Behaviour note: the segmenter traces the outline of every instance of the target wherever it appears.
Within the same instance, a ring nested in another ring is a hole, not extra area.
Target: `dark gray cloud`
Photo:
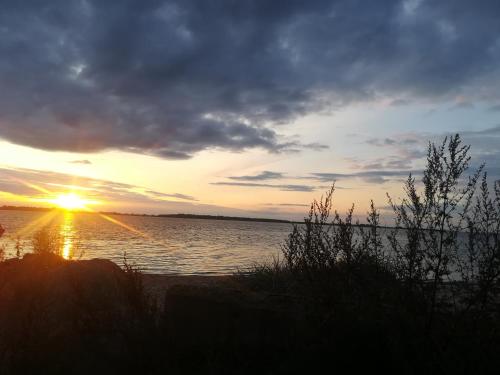
[[[192,196],[179,193],[175,193],[171,194],[158,192],[150,190],[146,190],[145,193],[151,196],[161,198],[175,198],[185,200],[193,201],[197,201],[199,200]]]
[[[193,0],[147,1],[54,0],[49,2],[33,1],[3,2],[0,17],[0,136],[13,142],[43,149],[88,152],[110,149],[118,149],[176,159],[188,158],[200,150],[216,148],[238,151],[258,147],[277,152],[304,148],[323,149],[322,145],[288,142],[280,136],[279,125],[309,113],[383,95],[409,100],[424,96],[438,100],[463,95],[473,99],[499,100],[500,54],[500,3],[496,0],[446,0],[437,2],[428,0],[337,1],[317,0],[308,1],[224,0],[206,2]]]
[[[474,103],[473,103],[470,101],[459,101],[459,102],[452,106],[452,107],[448,109],[452,111],[456,110],[473,109],[475,108]]]
[[[304,204],[288,203],[268,203],[264,205],[266,206],[277,207],[309,207],[312,205],[308,204]]]
[[[211,185],[233,186],[242,187],[261,188],[265,188],[278,189],[284,191],[308,192],[316,191],[316,187],[312,186],[305,185],[287,184],[283,184],[279,185],[263,183],[239,182],[226,182],[212,182]]]
[[[397,141],[391,138],[377,139],[379,138],[371,138],[373,139],[369,139],[366,143],[377,146],[389,146],[394,145]]]
[[[81,160],[76,160],[70,161],[70,163],[74,164],[78,164],[89,165],[93,163],[89,160],[85,159]]]
[[[370,145],[382,147],[387,146],[404,146],[415,145],[419,143],[420,139],[420,137],[416,139],[414,138],[416,137],[405,137],[393,138],[387,137],[385,138],[371,138],[366,141],[366,143]]]
[[[298,146],[299,148],[312,150],[315,151],[321,151],[326,150],[330,148],[328,145],[325,145],[317,142],[313,142],[315,143],[301,144],[299,142]]]
[[[306,191],[304,192],[314,191],[320,189],[329,189],[331,186],[314,186],[299,184],[274,184],[254,182],[255,181],[284,180],[305,180],[314,181],[331,182],[337,178],[332,179],[327,176],[348,177],[356,177],[356,174],[333,174],[327,173],[323,177],[321,173],[313,173],[308,175],[288,176],[284,173],[280,172],[267,171],[263,171],[254,175],[232,176],[226,178],[234,181],[225,181],[211,183],[215,185],[238,186],[243,187],[270,188],[278,189],[288,191]],[[335,189],[349,189],[348,187],[336,186]]]
[[[407,178],[410,173],[414,175],[418,175],[421,171],[397,170],[369,170],[367,171],[363,171],[352,173],[347,174],[339,173],[312,173],[310,178],[316,179],[323,182],[331,182],[339,180],[346,179],[359,178],[366,182],[371,183],[384,183],[393,180],[399,180],[405,178]]]
[[[265,171],[264,171],[254,175],[238,176],[234,176],[228,177],[229,179],[239,181],[259,181],[272,180],[281,179],[285,178],[284,174],[279,172]]]
[[[411,104],[411,101],[406,99],[395,99],[390,102],[390,105],[394,107],[398,107],[407,105]]]

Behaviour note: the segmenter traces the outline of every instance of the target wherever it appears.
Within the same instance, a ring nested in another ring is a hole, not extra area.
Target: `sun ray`
[[[145,233],[137,229],[130,225],[126,224],[119,220],[110,216],[96,211],[89,207],[84,207],[84,210],[90,213],[98,214],[99,216],[108,221],[123,228],[128,230],[141,236],[146,238],[151,239],[151,237]]]
[[[148,235],[141,231],[131,226],[120,221],[119,220],[104,214],[99,214],[102,218],[126,229],[141,236],[146,238],[150,238]]]
[[[21,179],[14,177],[10,177],[10,179],[22,184],[35,190],[46,194],[51,194],[51,191],[48,190],[40,186]]]
[[[40,217],[29,223],[24,227],[18,230],[15,235],[17,237],[24,237],[33,233],[37,230],[47,225],[57,216],[58,212],[55,210],[51,210]]]

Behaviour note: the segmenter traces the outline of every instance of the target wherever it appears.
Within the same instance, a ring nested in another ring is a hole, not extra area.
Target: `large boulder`
[[[38,366],[49,364],[53,368],[58,366],[62,369],[78,362],[77,368],[83,373],[95,364],[104,370],[107,362],[114,358],[118,361],[123,356],[126,339],[135,327],[137,316],[134,293],[139,293],[129,275],[111,261],[100,259],[69,261],[52,254],[35,255],[29,254],[22,259],[10,259],[0,264],[0,361],[14,372],[31,372]]]
[[[120,308],[124,305],[126,295],[125,291],[126,277],[124,271],[111,261],[100,259],[68,261],[52,254],[38,255],[28,254],[22,259],[10,259],[0,264],[0,319],[8,319],[19,320],[19,313],[26,308],[35,309],[44,315],[44,320],[57,322],[62,325],[77,310],[95,313],[99,311]]]

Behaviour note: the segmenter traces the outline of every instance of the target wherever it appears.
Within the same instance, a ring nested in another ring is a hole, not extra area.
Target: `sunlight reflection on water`
[[[73,222],[74,218],[74,214],[68,211],[64,213],[64,218],[60,228],[60,234],[62,241],[62,249],[61,254],[63,258],[68,259],[73,258],[73,247],[74,227]]]

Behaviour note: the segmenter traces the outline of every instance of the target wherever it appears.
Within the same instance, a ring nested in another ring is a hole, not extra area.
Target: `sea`
[[[247,270],[257,264],[270,261],[280,255],[280,247],[292,229],[292,224],[284,223],[159,217],[147,216],[112,215],[58,211],[41,212],[0,210],[0,223],[6,231],[0,241],[7,258],[15,256],[17,242],[23,254],[31,252],[33,248],[33,235],[44,228],[59,240],[62,256],[68,259],[83,259],[102,258],[111,260],[119,265],[123,265],[125,261],[147,273],[160,274],[209,275],[225,275]]]

